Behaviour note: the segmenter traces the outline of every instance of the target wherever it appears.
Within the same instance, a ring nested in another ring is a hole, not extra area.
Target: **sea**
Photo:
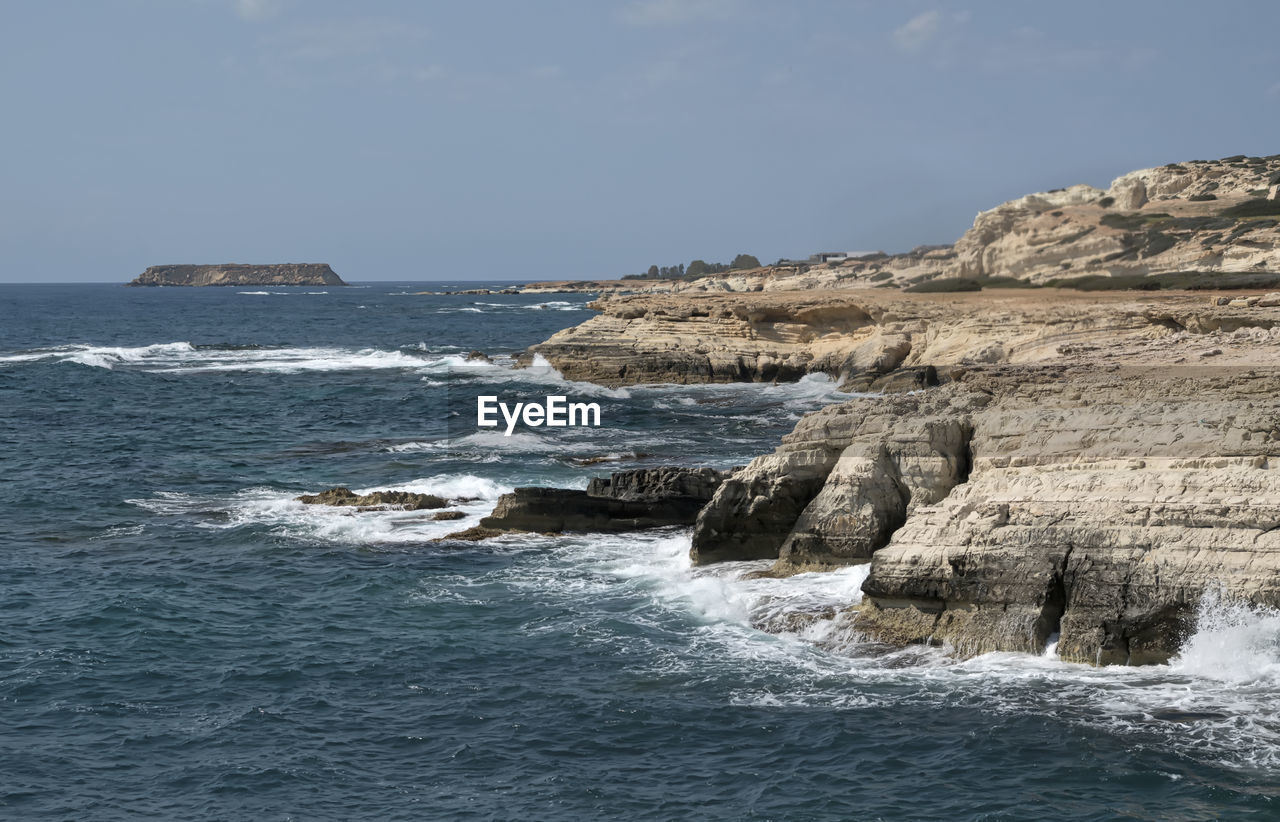
[[[733,467],[772,450],[803,414],[845,398],[829,380],[812,377],[793,384],[605,388],[567,381],[544,364],[522,369],[516,358],[528,346],[593,316],[588,295],[420,295],[496,284],[372,282],[347,287],[127,288],[117,285],[0,285],[0,818],[79,820],[777,820],[1280,819],[1280,614],[1207,596],[1183,654],[1166,666],[1102,668],[1004,652],[959,662],[941,648],[884,649],[852,632],[842,609],[858,601],[867,566],[780,579],[742,579],[763,562],[690,567],[690,529],[670,528],[627,534],[512,535],[480,543],[440,540],[485,516],[501,494],[519,486],[577,487],[615,470],[670,464]],[[599,401],[605,412],[600,427],[467,431],[467,402],[517,388]],[[332,487],[424,491],[448,498],[462,519],[438,522],[432,513],[305,506],[294,497]]]

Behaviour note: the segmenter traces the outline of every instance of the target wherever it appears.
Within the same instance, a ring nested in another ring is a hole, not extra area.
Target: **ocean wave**
[[[406,350],[331,348],[320,347],[274,348],[249,345],[193,345],[187,341],[131,347],[111,346],[71,345],[0,355],[0,366],[47,360],[73,363],[107,369],[128,366],[158,373],[192,373],[248,371],[291,373],[310,371],[331,371],[381,369],[408,369],[440,371],[462,368],[495,367],[482,361],[468,360],[454,353],[423,357],[413,348]]]
[[[749,577],[770,562],[738,562],[694,568],[689,561],[690,536],[667,529],[627,535],[567,535],[561,538],[531,537],[525,542],[542,546],[541,561],[513,567],[508,585],[531,588],[573,603],[598,602],[601,613],[627,612],[636,626],[672,624],[661,613],[688,621],[687,647],[677,653],[645,648],[656,674],[701,680],[724,675],[725,666],[752,672],[751,679],[767,686],[744,684],[726,695],[731,704],[833,709],[912,702],[950,711],[1055,717],[1059,721],[1127,737],[1138,745],[1158,745],[1187,758],[1240,769],[1280,768],[1280,706],[1273,698],[1280,687],[1280,612],[1206,596],[1196,628],[1179,657],[1167,665],[1095,667],[1032,654],[993,653],[966,660],[954,659],[945,648],[915,646],[894,650],[860,636],[853,627],[851,607],[858,605],[869,565],[775,579]],[[634,644],[645,640],[633,629],[599,639]],[[547,630],[575,630],[573,624],[548,626]],[[647,599],[647,610],[632,604]]]
[[[585,310],[587,305],[583,302],[576,303],[565,301],[549,301],[545,302],[523,306],[521,307],[528,310],[548,310],[571,311]]]
[[[415,452],[441,452],[451,450],[497,450],[507,452],[542,452],[560,449],[563,444],[559,441],[528,432],[512,433],[509,437],[500,430],[476,432],[459,438],[417,441],[411,441],[388,446],[385,450],[392,453]]]
[[[1259,683],[1280,687],[1280,610],[1233,600],[1215,587],[1211,587],[1204,594],[1197,610],[1195,629],[1172,664],[1173,669],[1181,673],[1243,685]]]
[[[324,291],[288,292],[256,291],[237,291],[236,293],[241,295],[256,296],[277,296],[300,295],[326,295],[330,292]]]
[[[296,501],[298,494],[267,487],[249,488],[228,497],[201,496],[176,492],[161,492],[150,498],[130,499],[125,501],[159,516],[184,516],[194,518],[194,526],[219,530],[262,525],[279,534],[294,538],[346,545],[406,545],[426,542],[475,525],[490,512],[496,499],[512,488],[486,478],[468,474],[442,474],[407,482],[382,484],[356,490],[360,495],[383,489],[436,495],[451,501],[447,509],[463,513],[463,519],[434,521],[435,510],[415,511],[378,510],[362,511],[343,506],[309,505]]]

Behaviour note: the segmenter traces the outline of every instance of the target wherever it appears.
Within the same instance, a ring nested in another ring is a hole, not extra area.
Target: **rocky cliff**
[[[245,264],[191,265],[187,264],[151,266],[127,285],[133,286],[322,286],[346,286],[345,282],[327,264],[307,263],[286,263],[281,264],[249,265]]]
[[[1198,603],[1208,590],[1257,605],[1280,607],[1280,299],[1274,285],[1280,269],[1280,156],[1170,165],[1123,175],[1106,190],[1083,186],[1026,196],[981,214],[957,244],[824,266],[764,269],[652,286],[651,294],[607,295],[593,304],[601,314],[532,348],[570,378],[604,383],[772,381],[824,372],[861,395],[803,418],[778,449],[725,478],[694,523],[692,557],[696,563],[773,559],[772,575],[869,562],[863,601],[847,615],[857,632],[892,645],[944,644],[963,657],[994,650],[1041,652],[1052,641],[1063,659],[1103,664],[1160,662],[1177,652]],[[870,286],[956,286],[968,281],[971,293],[912,293]],[[1143,290],[1091,291],[1099,282]]]
[[[866,289],[859,291],[768,292],[741,294],[632,295],[603,298],[591,304],[602,313],[531,348],[570,378],[612,385],[653,382],[682,383],[793,380],[807,373],[825,373],[858,389],[926,384],[934,371],[980,363],[1186,363],[1212,359],[1219,364],[1275,362],[1280,346],[1280,293],[1233,296],[1131,292],[1083,292],[1042,289],[946,294],[904,294],[893,290]]]
[[[1272,369],[1097,369],[1085,367],[985,367],[958,374],[950,384],[917,393],[860,398],[807,416],[774,454],[759,458],[724,483],[696,522],[692,549],[696,563],[778,557],[775,571],[871,562],[863,603],[852,620],[858,631],[891,644],[946,643],[962,656],[995,650],[1040,652],[1055,634],[1062,658],[1097,663],[1143,663],[1164,661],[1176,651],[1199,599],[1209,587],[1252,603],[1280,606],[1280,371]]]
[[[977,214],[972,228],[952,245],[923,246],[903,254],[882,254],[825,264],[772,266],[709,276],[689,281],[604,281],[593,283],[536,283],[525,287],[532,292],[566,290],[680,293],[862,288],[873,286],[911,286],[937,279],[972,279],[1011,278],[1034,284],[1071,282],[1083,277],[1135,278],[1174,273],[1230,274],[1280,272],[1280,155],[1249,157],[1240,155],[1219,160],[1178,163],[1131,172],[1115,179],[1107,189],[1083,185],[1026,195]]]
[[[1280,604],[1280,295],[1032,290],[910,295],[884,290],[628,296],[601,300],[603,314],[534,348],[570,377],[608,383],[790,379],[807,372],[828,372],[852,389],[877,391],[808,415],[776,450],[726,478],[696,518],[692,550],[695,563],[775,558],[774,574],[870,562],[863,604],[850,616],[857,631],[891,644],[945,643],[962,656],[994,650],[1041,651],[1054,636],[1062,658],[1099,663],[1163,661],[1175,652],[1198,600],[1211,587],[1256,604]]]

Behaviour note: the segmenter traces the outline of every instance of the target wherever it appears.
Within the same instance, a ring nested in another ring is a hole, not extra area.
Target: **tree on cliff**
[[[761,267],[761,263],[755,256],[747,254],[738,254],[734,259],[730,265],[730,270],[756,268]]]
[[[701,276],[707,273],[709,269],[708,264],[700,258],[692,261],[686,269],[685,274],[689,276]]]
[[[646,272],[646,276],[650,278],[657,279],[660,275],[659,268],[655,265],[651,265]]]

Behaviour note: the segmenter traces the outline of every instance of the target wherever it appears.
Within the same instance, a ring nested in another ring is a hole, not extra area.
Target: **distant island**
[[[133,286],[311,286],[347,286],[328,264],[316,263],[280,263],[259,265],[245,264],[229,264],[207,265],[182,264],[151,266],[127,285]]]

